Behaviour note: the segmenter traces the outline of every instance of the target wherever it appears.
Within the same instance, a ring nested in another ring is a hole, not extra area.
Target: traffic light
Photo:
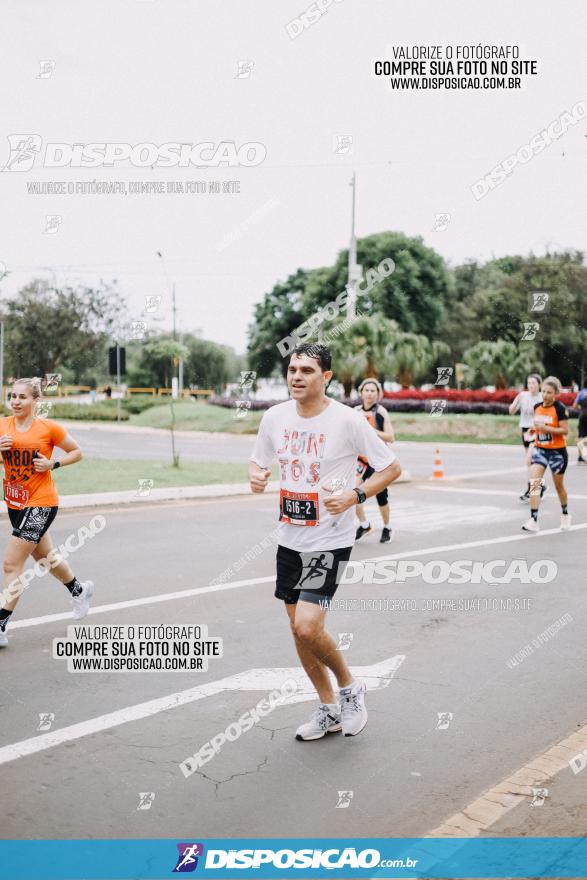
[[[108,353],[109,357],[109,374],[114,377],[118,375],[117,362],[117,346],[109,347]],[[120,374],[123,375],[126,373],[126,351],[124,347],[120,347],[119,349],[120,370]]]

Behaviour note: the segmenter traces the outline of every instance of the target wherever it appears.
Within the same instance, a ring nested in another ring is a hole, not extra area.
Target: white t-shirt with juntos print
[[[356,530],[354,505],[342,514],[331,516],[323,503],[332,495],[325,487],[346,491],[354,488],[358,455],[363,455],[375,471],[382,471],[396,460],[396,456],[379,437],[367,421],[352,408],[331,399],[327,407],[317,416],[305,418],[298,415],[296,402],[292,400],[272,406],[263,416],[251,457],[260,467],[267,468],[277,459],[279,467],[280,484],[278,544],[297,551],[331,550],[352,546]]]

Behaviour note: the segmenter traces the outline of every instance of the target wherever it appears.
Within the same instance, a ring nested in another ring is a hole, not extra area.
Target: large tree
[[[455,269],[454,297],[449,319],[442,334],[451,345],[455,359],[460,360],[463,351],[472,347],[480,340],[490,342],[507,341],[516,347],[527,348],[529,343],[523,340],[524,324],[533,323],[539,325],[535,330],[535,360],[542,362],[546,371],[558,375],[565,385],[573,380],[584,381],[587,369],[587,270],[581,252],[563,252],[543,256],[509,257],[491,261],[483,266],[472,263]],[[549,295],[546,311],[531,311],[530,295],[540,291]]]
[[[6,353],[5,375],[26,376],[54,373],[66,368],[76,381],[89,369],[102,362],[108,341],[124,310],[124,303],[114,283],[95,286],[53,287],[45,279],[35,279],[5,303]]]
[[[442,258],[418,238],[409,237],[397,232],[385,232],[359,239],[357,243],[357,258],[364,272],[376,268],[384,260],[393,260],[395,264],[393,272],[372,286],[368,292],[363,293],[360,288],[368,285],[359,285],[356,310],[367,317],[376,315],[395,320],[400,330],[434,337],[445,316],[445,304],[452,281]],[[346,289],[348,268],[348,249],[340,252],[333,266],[309,270],[300,269],[283,283],[278,283],[255,308],[255,321],[249,329],[248,355],[251,367],[264,376],[269,375],[277,365],[285,373],[286,361],[279,353],[277,343],[342,293]]]
[[[269,376],[277,365],[284,375],[288,368],[277,347],[277,343],[287,336],[305,320],[301,304],[309,273],[299,268],[295,273],[289,276],[286,281],[277,283],[273,288],[254,309],[254,321],[249,327],[248,357],[250,368],[260,376]]]
[[[191,334],[183,334],[181,345],[168,334],[163,334],[134,345],[128,377],[129,385],[145,387],[170,387],[172,375],[178,375],[177,358],[183,357],[183,375],[184,387],[196,386],[202,389],[212,388],[218,390],[228,382],[237,381],[239,377],[239,370],[244,369],[244,358],[237,356],[233,350],[227,347]]]

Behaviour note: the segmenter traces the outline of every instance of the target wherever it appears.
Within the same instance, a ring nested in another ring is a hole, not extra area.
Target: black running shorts
[[[388,490],[386,486],[383,490],[376,494],[376,499],[379,507],[385,506],[389,503]],[[362,474],[362,482],[364,482],[372,476],[376,471],[367,464]]]
[[[275,565],[277,570],[275,596],[287,604],[295,604],[300,600],[317,604],[334,596],[351,554],[352,547],[337,549],[329,551],[310,551],[300,552],[278,545]]]
[[[12,535],[18,538],[38,544],[51,525],[56,516],[58,511],[58,507],[26,507],[21,509],[8,508],[8,513],[13,529]]]

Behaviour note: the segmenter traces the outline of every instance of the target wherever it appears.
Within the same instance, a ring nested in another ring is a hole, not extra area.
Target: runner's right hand
[[[0,451],[5,451],[11,449],[13,444],[13,439],[11,435],[7,434],[0,436]]]
[[[267,470],[255,473],[250,475],[250,488],[253,493],[262,493],[265,489],[271,475],[271,471],[268,468]]]

